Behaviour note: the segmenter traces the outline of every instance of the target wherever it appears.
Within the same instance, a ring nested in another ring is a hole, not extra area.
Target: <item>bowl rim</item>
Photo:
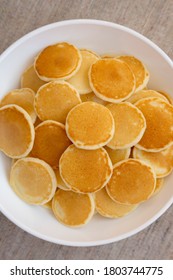
[[[91,25],[89,24],[111,27],[124,31],[140,39],[149,45],[157,51],[167,62],[173,70],[173,61],[169,57],[163,50],[150,40],[141,34],[125,26],[117,24],[112,22],[100,20],[90,19],[70,19],[72,20],[67,20],[51,23],[38,28],[30,32],[23,36],[8,47],[0,56],[0,63],[6,58],[11,51],[12,51],[22,43],[33,36],[58,26],[66,26],[71,24],[75,25],[86,24]],[[3,206],[0,203],[0,211],[12,222],[20,228],[34,236],[49,242],[55,243],[61,245],[76,247],[88,247],[92,246],[105,245],[111,243],[116,242],[129,237],[141,231],[150,225],[158,219],[173,203],[173,195],[167,202],[163,208],[159,211],[151,218],[146,222],[140,226],[128,232],[117,237],[110,238],[102,240],[94,241],[79,242],[75,241],[68,241],[60,240],[57,238],[49,237],[46,235],[40,233],[23,224],[15,218],[12,214],[5,210]]]

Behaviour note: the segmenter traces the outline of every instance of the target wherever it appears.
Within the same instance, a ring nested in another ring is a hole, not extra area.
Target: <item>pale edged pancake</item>
[[[42,86],[38,91],[35,97],[35,109],[39,118],[43,121],[46,120],[54,120],[62,123],[66,123],[65,122],[67,115],[72,108],[81,103],[81,101],[80,97],[78,93],[74,87],[68,83],[63,81],[52,81]]]
[[[140,149],[152,152],[158,152],[167,148],[173,144],[173,106],[170,104],[160,99],[156,98],[144,98],[135,103],[135,104],[143,114],[146,120],[146,124],[147,126],[143,136],[139,143],[136,144],[136,147]]]
[[[94,202],[92,195],[88,194],[80,194],[69,191],[69,192],[59,189],[56,193],[53,199],[52,204],[52,209],[55,216],[58,221],[67,226],[74,227],[78,227],[82,226],[86,224],[90,221],[94,214],[95,205]]]
[[[156,174],[156,177],[159,178],[164,177],[170,174],[173,168],[173,145],[171,145],[171,146],[164,150],[159,152],[148,152],[143,150],[137,149],[139,148],[134,147],[133,152],[133,158],[142,160],[147,163],[145,164],[151,165],[151,166]]]
[[[112,59],[108,58],[110,59],[101,59],[94,63],[91,67],[89,71],[89,77],[90,85],[94,93],[100,98],[106,101],[114,103],[118,103],[128,98],[134,93],[135,89],[135,78],[133,73],[129,67],[126,63],[118,59]]]
[[[85,94],[80,95],[81,101],[84,102],[91,101],[104,105],[108,104],[107,103],[107,102],[97,97],[94,92],[89,92],[91,93]]]
[[[39,78],[45,81],[68,79],[77,73],[77,72],[80,68],[82,60],[82,58],[79,50],[73,45],[66,42],[62,42],[55,44],[47,47],[42,50],[36,58],[34,64],[34,68]]]
[[[37,158],[41,159],[48,163],[49,164],[54,168],[58,168],[59,162],[59,160],[62,154],[71,143],[66,134],[64,125],[60,123],[53,121],[45,121],[38,125],[35,129],[35,138],[33,148],[31,152],[31,156]]]
[[[140,100],[140,99],[145,98],[155,97],[160,98],[163,100],[167,103],[169,103],[167,98],[165,96],[154,90],[142,90],[135,92],[131,97],[126,100],[126,101],[131,103],[133,104]]]
[[[74,191],[84,193],[91,193],[97,191],[105,186],[109,180],[112,174],[112,164],[107,152],[104,148],[102,148],[95,150],[87,150],[79,149],[73,145],[70,145],[62,155],[60,159],[59,165],[60,175],[66,185]]]
[[[12,104],[17,105],[24,109],[30,116],[32,120],[33,124],[36,120],[36,115],[34,107],[34,102],[35,94],[32,89],[28,88],[23,88],[21,89],[15,89],[7,93],[2,99],[0,105],[0,107],[4,107],[3,106]]]
[[[135,91],[137,91],[141,90],[146,87],[147,83],[148,85],[149,77],[149,73],[145,65],[140,60],[133,56],[122,55],[124,56],[122,56],[117,57],[117,58],[123,61],[128,64],[128,65],[134,74],[136,81],[136,87]]]
[[[36,93],[39,88],[44,84],[46,83],[46,82],[40,79],[36,73],[34,69],[34,66],[32,65],[28,67],[23,73],[21,77],[21,88],[29,88],[31,89]]]
[[[164,185],[164,179],[162,178],[157,178],[156,182],[156,186],[153,194],[151,195],[153,196],[159,193]]]
[[[30,117],[26,111],[22,108],[17,105],[7,105],[5,106],[0,108],[0,150],[2,151],[8,156],[12,158],[19,158],[27,156],[31,150],[33,146],[35,134],[34,127]]]
[[[170,104],[173,104],[173,99],[171,95],[166,92],[158,90],[158,92],[168,100]]]
[[[124,216],[128,214],[132,211],[136,209],[138,205],[127,205],[121,204],[112,200],[108,194],[105,188],[102,189],[94,194],[94,198],[95,202],[96,211],[101,215],[108,218],[118,218]]]
[[[56,189],[56,178],[53,170],[48,164],[41,160],[29,157],[27,158],[19,159],[12,167],[10,175],[10,184],[15,192],[21,199],[30,204],[42,205],[46,203],[52,199],[55,193]]]
[[[114,130],[115,130],[113,117],[109,109],[102,105],[94,102],[89,101],[80,104],[73,108],[69,113],[66,120],[66,131],[69,138],[77,147],[84,149],[89,149],[91,150],[99,148],[107,144],[112,138],[114,134]]]
[[[104,147],[108,153],[109,156],[111,160],[113,165],[120,161],[127,159],[130,157],[131,150],[130,148],[122,149],[112,149],[106,146]]]
[[[67,186],[66,185],[62,179],[59,172],[59,169],[54,169],[55,174],[57,181],[57,186],[58,188],[66,191],[70,191],[71,189]]]
[[[129,205],[130,204],[138,204],[146,200],[151,196],[154,191],[156,183],[156,176],[153,170],[150,166],[145,164],[143,161],[134,159],[128,159],[118,163],[114,165],[113,174],[111,178],[106,187],[109,196],[115,201],[120,203]]]
[[[113,116],[115,124],[115,130],[114,135],[110,142],[106,145],[110,148],[115,149],[123,149],[131,147],[138,143],[142,137],[145,131],[146,127],[146,122],[144,117],[142,113],[137,107],[132,104],[127,102],[122,102],[124,103],[114,104],[108,104],[106,107],[109,109]]]
[[[98,55],[89,50],[83,49],[80,51],[82,58],[82,62],[80,68],[76,74],[67,81],[74,86],[80,94],[86,94],[91,92],[91,88],[89,82],[88,73],[91,66],[94,63],[99,59]]]

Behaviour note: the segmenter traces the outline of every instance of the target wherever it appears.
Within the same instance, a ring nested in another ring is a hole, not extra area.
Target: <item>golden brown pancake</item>
[[[34,100],[35,96],[34,91],[28,88],[23,88],[21,89],[16,89],[11,91],[2,98],[1,102],[0,107],[2,107],[6,105],[14,104],[19,106],[23,108],[30,116],[32,120],[33,124],[35,122],[36,118],[36,114],[34,108]]]
[[[130,148],[122,149],[120,149],[114,150],[106,146],[104,147],[108,153],[113,165],[118,162],[129,158],[131,150]]]
[[[113,174],[110,180],[107,185],[106,189],[110,197],[115,201],[120,203],[129,205],[130,204],[138,204],[146,200],[151,196],[154,191],[156,183],[156,177],[153,169],[142,161],[134,159],[128,159],[118,163],[114,165]]]
[[[35,129],[35,139],[33,148],[31,152],[32,157],[38,158],[43,160],[49,164],[54,168],[58,168],[59,162],[59,160],[62,154],[71,143],[66,134],[65,129],[63,124],[53,121],[45,121],[38,125]]]
[[[35,109],[39,118],[43,121],[46,120],[53,120],[65,123],[66,118],[68,113],[72,108],[81,103],[81,100],[79,95],[75,89],[68,83],[66,82],[57,81],[53,81],[51,82],[46,84],[39,89],[35,98]]]
[[[114,103],[118,103],[128,98],[134,93],[135,89],[135,79],[134,75],[128,65],[122,61],[118,59],[112,59],[108,58],[110,59],[101,59],[94,63],[91,67],[89,73],[89,77],[90,85],[95,94],[100,98],[106,101],[112,102]]]
[[[91,92],[87,94],[84,94],[80,95],[81,101],[84,102],[91,101],[104,105],[108,104],[107,103],[107,102],[97,97],[94,93],[95,92]]]
[[[164,96],[158,92],[154,90],[141,90],[136,92],[135,92],[127,101],[133,104],[137,102],[139,100],[143,98],[155,97],[160,98],[163,100],[168,103],[168,99]]]
[[[91,88],[89,83],[88,74],[90,68],[92,64],[96,62],[99,58],[96,54],[88,50],[82,49],[84,50],[80,50],[80,51],[82,58],[82,62],[80,68],[76,74],[67,81],[74,86],[80,94],[84,94],[89,93],[91,92]]]
[[[127,205],[121,204],[112,200],[107,193],[106,189],[104,188],[94,194],[95,204],[97,212],[101,215],[108,218],[116,218],[121,217],[128,214],[135,209],[136,209],[137,205]]]
[[[39,88],[44,84],[46,83],[46,82],[40,79],[36,73],[34,69],[34,66],[32,65],[24,71],[21,77],[21,88],[29,88],[31,89],[36,93]]]
[[[95,209],[94,201],[91,194],[81,194],[75,193],[71,191],[67,192],[60,189],[56,192],[56,193],[53,199],[52,205],[52,209],[54,214],[58,221],[67,226],[73,227],[77,227],[82,226],[88,223],[91,219],[94,213],[94,207]]]
[[[7,105],[5,106],[0,108],[0,150],[2,151],[8,156],[12,158],[19,158],[27,156],[31,150],[33,146],[35,133],[33,125],[30,117],[26,111],[22,108],[16,105]]]
[[[114,132],[114,121],[111,113],[109,109],[100,104],[93,102],[85,102],[79,105],[78,105],[70,111],[67,117],[66,122],[66,131],[69,138],[77,147],[84,149],[96,149],[101,147],[108,143],[112,139]]]
[[[134,74],[136,81],[136,90],[134,91],[138,91],[146,87],[147,84],[149,80],[149,73],[145,66],[144,65],[140,60],[133,56],[128,56],[124,55],[126,56],[120,56],[117,58],[123,61],[128,64],[128,65]]]
[[[159,178],[164,177],[171,173],[171,172],[173,168],[173,145],[171,145],[171,146],[164,150],[159,152],[149,152],[142,150],[140,150],[134,147],[133,152],[133,156],[134,158],[143,160],[146,164],[151,165],[151,166],[155,172],[158,179]]]
[[[77,73],[81,65],[82,60],[80,52],[74,45],[66,43],[67,42],[62,42],[52,45],[51,45],[42,50],[38,56],[36,58],[34,64],[34,68],[39,78],[45,81],[57,80],[62,79],[68,79]]]
[[[106,185],[110,178],[112,173],[112,164],[110,159],[105,149],[101,148],[96,150],[87,150],[79,149],[73,145],[70,145],[67,149],[63,154],[60,159],[59,165],[60,175],[66,185],[74,191],[84,193],[91,193],[96,191],[102,188]]]
[[[66,191],[70,191],[71,189],[67,186],[66,185],[62,179],[59,172],[59,169],[54,169],[55,174],[56,176],[57,182],[57,186],[58,188]]]
[[[124,103],[114,104],[108,104],[106,107],[109,109],[113,116],[115,124],[115,130],[114,135],[112,139],[107,145],[109,147],[113,149],[123,149],[131,147],[138,143],[142,137],[146,128],[146,122],[144,117],[140,110],[135,106],[130,103],[126,102],[122,102]]]
[[[153,196],[159,193],[162,188],[164,183],[164,179],[162,178],[158,178],[156,181],[156,186],[153,194],[151,195]]]
[[[29,157],[28,158],[24,158],[17,161],[12,167],[10,177],[10,183],[13,189],[18,196],[27,203],[32,204],[42,205],[46,203],[51,200],[56,190],[56,178],[54,173],[52,169],[48,164],[41,160]]]
[[[167,148],[173,144],[173,106],[167,103],[160,99],[156,98],[146,98],[140,100],[136,103],[135,104],[143,114],[146,120],[147,127],[142,138],[138,144],[136,144],[136,147],[140,149],[152,152],[158,152]]]

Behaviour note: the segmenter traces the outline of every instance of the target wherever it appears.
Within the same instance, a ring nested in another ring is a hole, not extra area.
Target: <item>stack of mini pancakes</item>
[[[66,225],[74,227],[81,226],[90,221],[95,212],[105,217],[112,218],[121,217],[129,213],[160,190],[164,179],[173,169],[173,111],[172,100],[166,93],[148,89],[149,72],[140,60],[132,56],[101,56],[87,49],[79,49],[73,45],[65,42],[61,42],[47,47],[40,52],[30,67],[25,70],[21,77],[21,88],[12,90],[3,97],[0,104],[0,150],[13,159],[10,177],[11,186],[19,198],[30,204],[45,206],[52,209],[57,220]]]

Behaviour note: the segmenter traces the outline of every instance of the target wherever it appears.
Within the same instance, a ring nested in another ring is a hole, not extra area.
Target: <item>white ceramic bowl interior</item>
[[[80,48],[88,48],[100,54],[127,54],[136,56],[144,62],[151,74],[149,86],[151,88],[165,91],[171,94],[173,87],[173,64],[166,54],[153,43],[149,40],[134,31],[122,26],[108,22],[92,20],[70,20],[51,24],[38,29],[28,34],[16,42],[3,53],[0,58],[0,98],[10,90],[19,87],[20,76],[24,69],[30,65],[39,51],[48,45],[62,41],[66,41],[74,44]],[[120,240],[138,232],[156,220],[159,216],[163,214],[173,201],[173,175],[166,177],[165,186],[158,195],[152,198],[138,207],[134,212],[127,216],[119,219],[108,219],[95,215],[91,222],[83,228],[69,228],[62,225],[56,220],[50,210],[41,207],[28,205],[17,197],[9,185],[9,173],[11,162],[6,156],[0,153],[0,211],[14,223],[26,231],[40,238],[60,244],[75,246],[88,246],[104,244]]]

